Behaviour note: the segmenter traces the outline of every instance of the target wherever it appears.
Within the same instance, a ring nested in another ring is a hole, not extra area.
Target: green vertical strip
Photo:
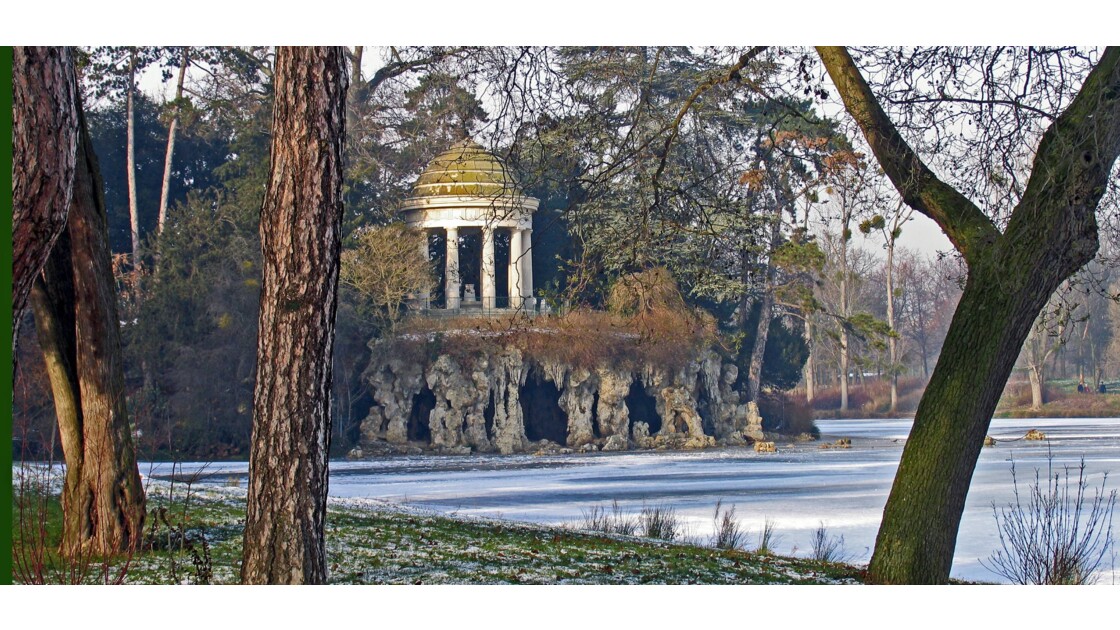
[[[7,386],[0,386],[0,435],[8,442],[0,448],[0,507],[4,510],[0,522],[0,584],[12,584],[12,536],[11,507],[13,499],[12,458],[13,416],[13,364],[12,349],[13,345],[9,340],[0,351],[4,355],[0,360],[0,382]],[[9,192],[0,193],[3,216],[13,216],[12,199],[10,192],[12,188],[12,98],[13,47],[0,47],[0,190]],[[6,306],[0,310],[0,327],[12,333],[12,224],[10,220],[0,220],[0,291],[5,299]]]

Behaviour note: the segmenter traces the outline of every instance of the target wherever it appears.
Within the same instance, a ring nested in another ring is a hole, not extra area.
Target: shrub
[[[759,411],[764,420],[764,429],[773,430],[792,435],[807,434],[819,439],[820,433],[814,422],[812,410],[803,398],[776,392],[765,392],[758,399]]]
[[[1091,499],[1086,495],[1089,485],[1085,475],[1085,464],[1082,458],[1075,477],[1068,466],[1059,473],[1053,470],[1052,457],[1048,457],[1046,483],[1042,484],[1040,471],[1036,469],[1034,482],[1028,487],[1025,499],[1020,493],[1014,461],[1011,466],[1014,500],[1002,509],[992,503],[993,515],[997,524],[1001,547],[986,560],[981,560],[982,565],[1012,582],[1020,584],[1085,584],[1095,581],[1095,574],[1112,545],[1112,518],[1117,498],[1116,489],[1106,493],[1107,473]]]
[[[402,224],[396,223],[384,226],[370,226],[360,229],[354,237],[356,247],[342,251],[339,283],[354,293],[360,312],[383,329],[391,329],[402,315],[408,297],[431,289],[432,281],[432,269],[419,250],[427,238],[423,232],[409,228]]]

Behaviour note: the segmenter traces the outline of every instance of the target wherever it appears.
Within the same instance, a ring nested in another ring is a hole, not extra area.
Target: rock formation
[[[738,368],[708,349],[682,368],[673,370],[646,364],[634,369],[609,364],[588,368],[528,355],[516,347],[494,343],[486,350],[458,355],[439,353],[418,361],[375,345],[371,363],[364,375],[375,403],[361,426],[360,454],[433,452],[450,454],[483,453],[556,452],[641,449],[696,449],[722,444],[741,445],[765,439],[756,403],[742,403],[733,386],[738,377]]]

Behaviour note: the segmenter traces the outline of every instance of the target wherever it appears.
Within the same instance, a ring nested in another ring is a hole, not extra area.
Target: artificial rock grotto
[[[590,369],[530,356],[517,347],[495,343],[489,349],[465,355],[439,354],[421,362],[396,352],[380,352],[375,342],[373,358],[364,375],[375,403],[361,426],[361,443],[350,455],[357,457],[388,453],[551,453],[656,449],[694,449],[722,445],[742,445],[767,439],[755,402],[743,403],[733,387],[740,370],[709,349],[682,367],[671,371],[646,364],[636,369],[604,365]]]

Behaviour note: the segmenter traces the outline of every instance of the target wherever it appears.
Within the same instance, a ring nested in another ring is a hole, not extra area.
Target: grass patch
[[[617,535],[499,521],[439,516],[365,499],[330,500],[326,536],[331,583],[346,584],[810,584],[860,583],[862,571],[855,567],[727,549],[719,549]],[[245,490],[231,487],[194,488],[189,504],[163,505],[170,513],[169,522],[182,525],[182,534],[200,550],[204,542],[209,556],[207,582],[217,584],[238,583],[244,518]],[[201,580],[190,553],[172,537],[170,545],[151,545],[129,560],[124,582],[134,584],[194,583]],[[149,486],[149,504],[155,508],[170,495],[167,482],[152,481]],[[17,534],[12,554],[24,552]],[[57,493],[46,497],[57,511]],[[19,512],[12,510],[13,527],[18,527]],[[667,511],[661,510],[663,524],[668,522]]]

